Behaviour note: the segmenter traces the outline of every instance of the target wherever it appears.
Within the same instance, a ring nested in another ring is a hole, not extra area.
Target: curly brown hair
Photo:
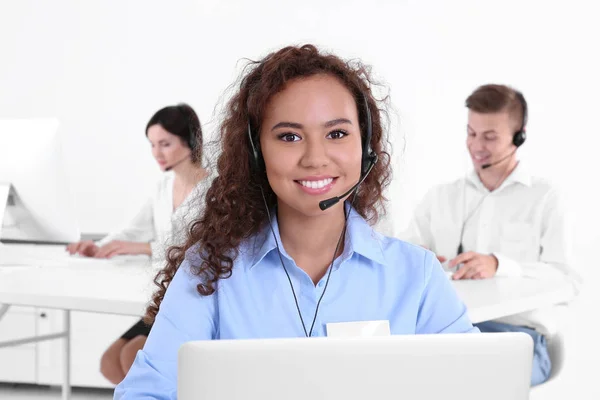
[[[338,78],[353,95],[356,100],[362,136],[366,131],[366,108],[360,105],[366,100],[371,111],[372,129],[371,148],[377,155],[379,160],[359,189],[353,203],[355,210],[370,223],[374,224],[385,209],[383,192],[389,183],[391,175],[390,162],[382,116],[387,114],[385,110],[378,107],[378,103],[385,103],[388,98],[376,100],[371,90],[373,82],[369,68],[357,60],[345,61],[334,55],[322,53],[314,45],[305,45],[300,47],[290,46],[268,55],[260,61],[250,61],[244,70],[239,88],[226,105],[224,117],[219,129],[220,154],[217,163],[217,175],[206,193],[204,214],[190,225],[185,244],[169,248],[166,265],[156,276],[154,282],[158,287],[147,310],[145,320],[149,324],[153,322],[169,285],[187,253],[194,251],[195,266],[190,264],[191,271],[201,279],[196,289],[200,295],[207,296],[215,292],[218,280],[230,277],[240,243],[261,230],[269,220],[261,192],[262,187],[269,208],[275,206],[277,198],[268,183],[265,173],[258,174],[252,169],[250,144],[247,132],[250,123],[253,132],[259,132],[266,105],[273,95],[285,89],[287,83],[293,80],[318,74],[327,74]]]

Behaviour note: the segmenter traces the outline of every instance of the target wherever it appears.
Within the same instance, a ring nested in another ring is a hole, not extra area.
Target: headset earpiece
[[[251,166],[256,172],[260,171],[260,155],[257,146],[255,145],[252,132],[250,123],[248,120],[248,127],[247,132],[248,138],[250,145],[250,153],[251,151],[250,158]]]
[[[526,139],[526,134],[524,130],[523,130],[516,132],[513,137],[513,144],[517,147],[521,146],[525,141]]]
[[[194,120],[192,116],[192,111],[190,111],[189,106],[184,104],[180,104],[178,108],[180,113],[182,113],[187,119],[189,132],[188,133],[187,144],[191,151],[194,152],[196,148],[197,144],[197,135],[200,129],[200,125],[199,127],[194,126]]]
[[[189,148],[193,151],[194,151],[197,145],[197,141],[196,137],[197,131],[196,132],[190,124],[190,133],[188,143]]]
[[[366,122],[365,120],[365,128],[366,132],[362,142],[362,152],[361,173],[361,177],[365,175],[370,169],[372,164],[377,163],[377,155],[373,152],[371,148],[372,128],[372,119],[367,97],[363,92],[363,98]]]
[[[528,116],[528,108],[527,103],[522,93],[518,91],[515,91],[515,94],[520,103],[522,107],[522,122],[521,127],[513,136],[513,143],[516,147],[520,147],[526,140],[526,132],[525,130],[527,122]]]

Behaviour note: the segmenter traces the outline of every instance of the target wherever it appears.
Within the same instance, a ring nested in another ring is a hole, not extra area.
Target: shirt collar
[[[386,261],[384,256],[382,244],[382,235],[374,231],[373,229],[355,209],[346,202],[346,212],[350,207],[347,224],[344,250],[342,257],[350,257],[354,252],[377,263],[385,265]],[[255,237],[253,249],[255,249],[251,258],[250,269],[257,265],[261,260],[271,252],[277,249],[276,243],[279,243],[280,249],[282,256],[291,260],[293,259],[285,252],[281,242],[276,212],[272,210],[271,214],[272,218],[271,228],[267,223]]]
[[[524,165],[523,161],[519,161],[517,165],[510,175],[505,179],[498,189],[505,187],[513,183],[518,183],[522,184],[526,186],[531,186],[532,182],[532,177],[526,165]],[[485,189],[485,187],[481,181],[476,171],[472,169],[467,176],[467,180],[476,187],[481,189]]]

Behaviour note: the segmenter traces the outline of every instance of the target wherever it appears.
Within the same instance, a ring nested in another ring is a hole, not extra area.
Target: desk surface
[[[527,278],[510,278],[496,277],[491,279],[481,280],[467,280],[453,281],[453,285],[466,306],[472,323],[477,323],[516,314],[570,301],[574,296],[573,289],[571,285],[562,281],[552,280],[542,280]]]
[[[19,305],[137,316],[142,315],[154,289],[153,280],[156,270],[151,267],[150,258],[146,256],[136,256],[116,257],[110,260],[68,256],[63,246],[29,245],[5,245],[0,248],[0,303]]]
[[[152,281],[156,271],[147,257],[131,257],[103,260],[69,257],[62,247],[50,246],[12,245],[0,249],[0,303],[19,305],[138,316],[142,315],[155,287]],[[532,310],[538,308],[571,300],[573,295],[571,286],[563,282],[548,280],[537,280],[526,278],[496,278],[486,280],[452,281],[459,296],[466,304],[471,320],[475,323]]]

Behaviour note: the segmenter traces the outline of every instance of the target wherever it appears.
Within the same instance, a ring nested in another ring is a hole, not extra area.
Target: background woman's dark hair
[[[161,125],[168,132],[181,138],[188,146],[192,151],[192,161],[201,164],[202,160],[202,154],[203,136],[200,121],[196,113],[190,105],[183,103],[176,104],[178,105],[164,107],[156,112],[150,119],[146,126],[146,137],[150,127],[157,124]]]
[[[227,103],[218,141],[221,147],[217,165],[217,176],[206,193],[204,214],[190,226],[186,243],[182,246],[169,248],[167,265],[156,275],[155,282],[158,288],[147,311],[146,322],[152,323],[157,313],[168,286],[188,252],[194,252],[190,265],[192,272],[200,277],[197,290],[200,295],[211,295],[216,290],[218,280],[231,276],[234,259],[238,256],[238,247],[242,242],[258,232],[268,220],[260,190],[262,186],[270,208],[276,204],[276,197],[269,185],[265,174],[255,174],[251,168],[250,145],[247,135],[248,122],[254,132],[259,132],[265,108],[273,95],[285,89],[287,83],[296,79],[309,77],[318,74],[326,74],[337,78],[353,95],[356,101],[362,135],[365,135],[365,111],[363,93],[367,100],[372,114],[372,131],[371,148],[380,158],[358,191],[354,204],[356,211],[371,223],[375,223],[383,209],[383,192],[390,179],[390,157],[386,148],[388,142],[384,135],[381,111],[371,91],[372,82],[369,69],[359,61],[344,61],[334,55],[320,53],[312,44],[299,47],[287,47],[269,55],[259,62],[250,62],[246,68],[238,90]]]

